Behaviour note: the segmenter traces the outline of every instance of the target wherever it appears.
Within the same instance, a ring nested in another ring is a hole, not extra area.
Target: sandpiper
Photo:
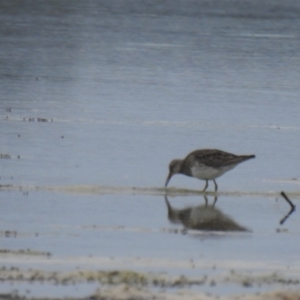
[[[208,180],[213,180],[215,187],[216,192],[218,188],[215,178],[219,177],[239,164],[247,160],[255,157],[255,155],[237,155],[225,152],[220,150],[214,149],[203,149],[194,151],[189,154],[183,159],[176,159],[172,161],[169,165],[169,174],[167,178],[165,184],[166,188],[171,178],[175,174],[183,174],[188,176],[197,178],[206,181],[205,188],[204,186],[203,192],[207,189],[208,185]]]

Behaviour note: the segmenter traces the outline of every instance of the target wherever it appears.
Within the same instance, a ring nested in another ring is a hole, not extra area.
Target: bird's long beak
[[[165,184],[165,186],[166,188],[170,180],[173,175],[171,172],[170,172],[167,178]]]

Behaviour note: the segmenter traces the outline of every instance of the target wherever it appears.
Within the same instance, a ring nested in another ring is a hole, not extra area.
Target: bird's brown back
[[[231,165],[240,163],[244,161],[255,157],[255,155],[237,155],[223,151],[215,149],[206,149],[202,150],[198,150],[194,151],[187,155],[187,156],[184,160],[184,165],[189,166],[193,165],[195,161],[196,161],[210,167],[219,168],[219,167]]]

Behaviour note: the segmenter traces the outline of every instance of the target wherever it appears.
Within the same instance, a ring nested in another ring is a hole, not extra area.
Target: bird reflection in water
[[[208,205],[208,201],[206,196],[204,196],[205,200],[205,204],[197,206],[189,207],[182,209],[177,209],[171,206],[171,205],[166,195],[165,200],[168,210],[168,218],[170,222],[175,223],[181,223],[186,229],[190,229],[208,231],[249,231],[248,229],[242,226],[237,223],[231,218],[223,213],[220,209],[215,208],[214,205],[217,200],[217,197],[212,205]]]

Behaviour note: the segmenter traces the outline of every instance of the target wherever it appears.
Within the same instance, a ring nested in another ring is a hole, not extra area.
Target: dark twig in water
[[[295,209],[295,206],[287,196],[284,192],[283,190],[281,193],[281,194],[290,205],[293,210]]]
[[[280,222],[281,225],[283,225],[283,224],[291,214],[295,211],[296,207],[287,196],[282,190],[281,194],[286,201],[288,202],[291,207],[290,211],[288,213]]]

